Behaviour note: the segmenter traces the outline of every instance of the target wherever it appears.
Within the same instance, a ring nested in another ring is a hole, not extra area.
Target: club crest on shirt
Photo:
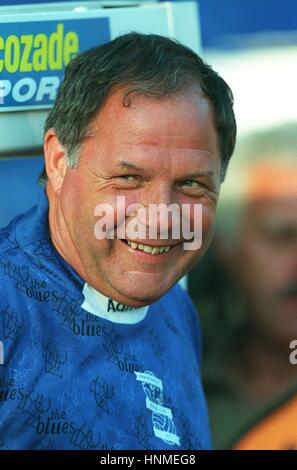
[[[139,372],[135,372],[136,378],[137,381],[141,381],[143,390],[146,396],[146,406],[152,413],[152,420],[154,435],[169,445],[176,445],[180,446],[180,439],[177,434],[175,424],[174,424],[172,412],[170,408],[164,406],[163,387],[162,381],[155,376],[151,371],[146,371],[143,373]]]

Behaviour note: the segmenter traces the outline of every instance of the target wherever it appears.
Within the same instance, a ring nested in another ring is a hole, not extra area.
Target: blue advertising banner
[[[39,109],[51,107],[54,101],[64,73],[64,69],[71,59],[81,52],[97,45],[110,41],[110,27],[108,18],[85,18],[77,20],[68,19],[45,21],[17,22],[0,23],[0,111],[14,111],[24,109]]]

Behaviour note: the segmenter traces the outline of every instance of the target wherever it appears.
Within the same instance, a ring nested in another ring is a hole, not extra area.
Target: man
[[[218,228],[215,245],[217,257],[226,270],[223,279],[229,279],[228,283],[221,281],[222,291],[212,315],[205,307],[204,323],[208,346],[205,356],[205,391],[209,401],[211,422],[214,434],[214,445],[218,448],[227,448],[235,444],[238,448],[261,449],[282,449],[297,448],[296,428],[290,424],[297,419],[297,394],[296,366],[290,359],[294,342],[297,338],[297,124],[291,123],[255,133],[238,142],[236,155],[230,166],[221,196],[218,212]],[[213,302],[215,294],[208,292]]]
[[[232,94],[227,84],[193,52],[176,42],[159,36],[131,33],[80,55],[69,64],[54,107],[50,113],[45,126],[44,151],[46,172],[42,176],[47,189],[41,191],[39,205],[11,222],[1,233],[1,332],[5,349],[3,370],[0,430],[3,448],[32,449],[197,449],[210,447],[206,408],[200,382],[200,341],[196,315],[186,294],[175,284],[194,265],[207,249],[212,236],[216,204],[221,180],[234,147],[236,128],[232,105]],[[152,205],[187,207],[190,226],[195,225],[195,206],[202,205],[202,245],[200,249],[184,249],[185,236],[172,237],[174,222],[168,217],[168,239],[163,238],[164,210],[151,220],[158,236],[150,237],[150,220],[130,208],[140,204],[147,213]],[[135,220],[146,229],[142,237],[122,236],[119,232]],[[118,197],[124,198],[124,217],[118,206]],[[103,216],[103,208],[113,214],[112,222]],[[102,218],[107,222],[103,231]]]

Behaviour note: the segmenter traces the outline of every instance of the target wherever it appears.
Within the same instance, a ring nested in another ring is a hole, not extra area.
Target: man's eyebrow
[[[192,172],[190,172],[183,176],[183,180],[185,178],[204,177],[208,177],[212,178],[214,177],[214,173],[213,171],[209,169],[206,170],[200,170]],[[145,172],[145,169],[136,165],[135,163],[124,160],[120,160],[122,161],[117,162],[117,167],[121,168],[122,169],[126,169],[133,170],[141,172]]]
[[[117,167],[118,167],[122,169],[131,169],[142,172],[146,171],[142,168],[131,162],[124,160],[117,162]]]
[[[196,177],[201,177],[207,176],[212,178],[214,176],[214,172],[211,170],[201,170],[194,172],[190,172],[185,176],[183,176],[189,178]]]

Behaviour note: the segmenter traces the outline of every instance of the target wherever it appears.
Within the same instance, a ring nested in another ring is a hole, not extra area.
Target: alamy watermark
[[[1,340],[0,342],[0,365],[3,365],[4,363],[4,344]]]
[[[297,339],[291,341],[289,347],[293,350],[290,354],[289,358],[290,364],[295,365],[297,365]]]
[[[137,203],[131,204],[126,207],[125,200],[125,196],[117,196],[116,201],[116,208],[113,204],[104,203],[98,204],[94,211],[94,216],[100,219],[95,223],[94,232],[95,237],[100,240],[107,239],[125,239],[130,241],[145,240],[178,240],[183,243],[184,250],[197,250],[201,248],[202,242],[202,204],[175,204],[167,205],[163,203],[157,204],[150,204],[146,207]]]

